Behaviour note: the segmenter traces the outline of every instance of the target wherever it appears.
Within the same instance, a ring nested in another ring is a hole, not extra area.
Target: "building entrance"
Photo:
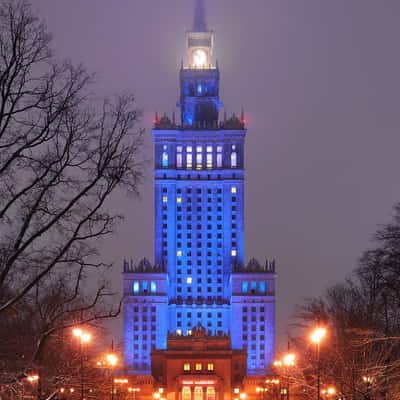
[[[202,386],[193,386],[195,387],[187,386],[183,386],[182,389],[182,400],[216,400],[216,392],[215,387],[211,386],[206,387]]]

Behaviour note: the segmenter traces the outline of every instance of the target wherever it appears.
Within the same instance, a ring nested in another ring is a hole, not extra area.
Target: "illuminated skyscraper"
[[[269,368],[273,358],[275,314],[275,267],[273,261],[262,266],[254,259],[246,265],[244,254],[244,144],[246,133],[244,115],[219,118],[219,112],[223,106],[219,96],[220,70],[213,61],[214,33],[207,29],[203,8],[198,1],[193,31],[187,33],[186,41],[187,45],[186,60],[180,68],[180,124],[174,117],[156,116],[153,130],[155,195],[155,265],[144,260],[137,265],[126,262],[124,268],[124,288],[125,362],[130,371],[143,374],[151,372],[151,349],[166,349],[168,334],[190,335],[196,326],[202,326],[212,335],[230,335],[232,349],[247,349],[247,374],[264,374]]]

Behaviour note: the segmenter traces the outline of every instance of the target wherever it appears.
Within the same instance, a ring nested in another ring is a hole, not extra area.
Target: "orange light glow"
[[[324,339],[327,333],[327,332],[326,328],[322,327],[317,327],[312,333],[310,338],[312,342],[319,345],[322,340],[323,339]]]

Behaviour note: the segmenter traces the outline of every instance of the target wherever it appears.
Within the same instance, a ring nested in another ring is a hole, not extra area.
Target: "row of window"
[[[184,164],[184,156],[185,158],[185,169],[193,169],[193,157],[195,153],[196,169],[200,170],[204,168],[211,169],[214,167],[214,155],[216,155],[216,168],[223,168],[222,150],[222,146],[217,146],[215,153],[213,146],[209,145],[205,146],[197,145],[194,152],[193,146],[176,146],[176,168],[183,168]],[[230,168],[238,168],[238,158],[237,156],[236,145],[231,145],[230,162]],[[163,144],[162,161],[162,168],[169,168],[169,159],[168,146]]]
[[[187,372],[192,371],[200,372],[204,370],[206,370],[209,372],[213,372],[215,367],[214,363],[211,362],[204,365],[200,362],[197,362],[193,364],[189,362],[185,362],[183,365],[183,371]]]
[[[187,186],[186,191],[187,194],[191,194],[194,189],[192,191],[192,188]],[[202,194],[203,192],[202,188],[197,188],[195,192],[198,194]],[[232,188],[231,186],[231,193],[237,193],[237,189],[234,185]],[[222,188],[218,187],[215,192],[218,194],[222,194]],[[176,190],[177,194],[181,194],[182,193],[182,189],[181,188],[177,188]],[[207,188],[207,192],[208,194],[212,194],[213,190],[211,188]],[[165,186],[162,191],[164,193],[168,193],[168,190]]]
[[[242,293],[252,293],[250,294],[258,293],[262,293],[262,294],[266,293],[266,282],[264,281],[253,281],[247,282],[249,281],[243,281],[242,284]]]
[[[156,293],[157,291],[157,287],[156,282],[152,281],[151,282],[145,281],[134,281],[133,284],[133,292],[134,294],[143,293]]]

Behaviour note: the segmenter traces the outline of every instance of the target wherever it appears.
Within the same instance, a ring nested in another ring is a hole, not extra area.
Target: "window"
[[[206,149],[206,168],[208,169],[212,169],[213,165],[213,159],[212,150],[213,150],[212,146],[207,146]]]
[[[202,146],[196,146],[196,168],[197,170],[201,170],[202,168],[202,150],[203,152]]]
[[[236,146],[234,145],[232,145],[231,160],[231,168],[237,168],[237,157]]]
[[[188,284],[192,284],[192,277],[187,277],[186,282]]]
[[[180,257],[182,256],[182,251],[180,250],[177,251],[177,256]]]
[[[151,293],[156,293],[156,283],[152,281],[150,287]]]
[[[247,293],[248,291],[248,283],[247,281],[243,281],[242,284],[242,293]]]
[[[202,371],[202,363],[196,363],[195,366],[195,370],[198,371]]]
[[[231,186],[231,192],[232,194],[236,194],[237,192],[237,188],[233,186],[232,188]]]
[[[134,293],[138,293],[139,291],[139,282],[137,281],[135,281],[133,285],[133,289]]]
[[[162,161],[162,167],[164,168],[168,168],[168,159],[167,146],[165,145],[163,146]]]
[[[236,257],[237,255],[237,250],[236,249],[232,249],[231,251],[231,255],[232,257]]]
[[[222,168],[222,146],[217,146],[217,168]]]
[[[192,150],[192,146],[187,146],[186,149],[186,168],[188,169],[192,169],[193,165],[193,159]]]
[[[187,386],[186,386],[182,388],[182,400],[191,400],[191,388]]]
[[[190,371],[191,369],[190,363],[184,363],[183,368],[184,371]],[[190,393],[190,389],[189,387],[189,391]]]
[[[203,388],[201,387],[195,387],[194,390],[194,400],[203,400]]]
[[[177,168],[182,168],[182,159],[183,161],[182,154],[182,146],[177,146],[176,150],[177,150],[176,160]]]
[[[162,203],[167,203],[168,201],[168,197],[167,196],[163,196],[162,201],[164,202]]]
[[[214,371],[214,363],[208,363],[207,366],[207,370],[210,371]]]
[[[180,204],[182,203],[182,197],[177,197],[176,200],[177,203]]]
[[[148,285],[146,281],[145,281],[143,282],[142,283],[142,288],[143,292],[144,292],[146,293],[148,289]]]
[[[251,284],[251,291],[253,294],[256,290],[257,283],[254,281],[252,281]]]
[[[260,281],[259,288],[259,289],[261,293],[265,293],[266,289],[265,283],[263,280],[261,283]]]

